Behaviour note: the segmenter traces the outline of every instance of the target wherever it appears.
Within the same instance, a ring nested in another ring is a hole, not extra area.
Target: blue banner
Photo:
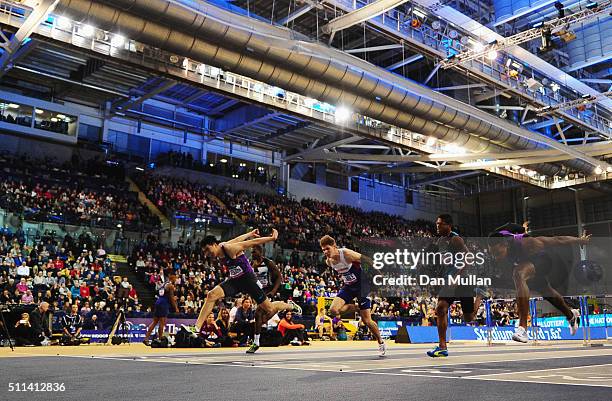
[[[603,315],[602,313],[598,315],[588,315],[589,327],[612,327],[612,314]],[[558,316],[555,317],[538,318],[538,326],[543,327],[569,327],[567,320],[564,316]],[[514,319],[510,324],[515,325]]]
[[[448,329],[447,334],[447,339],[451,340],[472,340],[486,342],[488,338],[488,330],[486,326],[473,327],[469,326],[455,326]],[[537,327],[537,339],[542,341],[559,340],[583,340],[583,328],[579,329],[575,336],[571,336],[569,332],[569,328],[559,327]],[[416,327],[409,326],[407,329],[411,343],[438,343],[437,327]],[[505,327],[491,327],[491,337],[494,342],[511,342],[514,327],[507,326]],[[604,327],[590,327],[591,339],[606,339],[606,331]],[[529,327],[528,334],[530,340],[534,340],[534,331]]]

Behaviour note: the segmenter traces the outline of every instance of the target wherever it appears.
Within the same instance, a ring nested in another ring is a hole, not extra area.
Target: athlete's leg
[[[347,301],[342,298],[336,296],[333,300],[331,305],[329,309],[329,313],[331,316],[335,316],[342,313],[343,308],[347,305]]]
[[[544,289],[544,293],[549,296],[544,296],[544,299],[551,303],[551,304],[565,315],[568,320],[571,320],[574,316],[574,315],[571,309],[560,294],[553,288],[548,283],[548,288]]]
[[[436,314],[437,328],[439,339],[439,346],[442,350],[447,348],[446,333],[448,325],[448,314],[449,302],[445,299],[439,297],[436,309]]]
[[[362,321],[370,330],[376,340],[379,344],[383,343],[377,323],[371,318],[371,313],[370,309],[363,309],[359,311]]]
[[[196,328],[198,332],[206,320],[207,316],[211,313],[215,306],[218,300],[225,298],[225,293],[221,285],[217,285],[217,286],[207,293],[204,305],[202,307],[198,318],[196,322]]]
[[[143,342],[147,342],[152,332],[158,323],[159,322],[159,318],[158,317],[154,317],[152,322],[149,326],[144,339]]]
[[[261,331],[263,324],[269,320],[275,313],[273,304],[267,297],[264,301],[257,305],[257,308],[255,312],[255,327],[254,334],[257,341],[258,342]]]
[[[525,262],[516,267],[513,272],[513,278],[517,294],[517,311],[519,315],[519,326],[525,329],[527,328],[527,321],[529,313],[529,298],[530,292],[527,281],[535,275],[535,268],[533,264],[529,262]]]
[[[158,336],[158,340],[161,340],[164,336],[165,329],[167,321],[167,317],[160,317],[159,320]]]

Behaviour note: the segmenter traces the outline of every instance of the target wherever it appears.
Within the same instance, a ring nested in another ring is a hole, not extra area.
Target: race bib
[[[343,275],[343,279],[346,285],[347,284],[352,284],[356,282],[357,281],[357,277],[352,273],[347,273]]]
[[[230,278],[234,278],[239,276],[244,272],[241,266],[236,266],[234,267],[233,267],[229,270]]]

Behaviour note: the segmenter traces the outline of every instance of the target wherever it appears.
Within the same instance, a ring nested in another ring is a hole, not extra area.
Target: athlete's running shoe
[[[292,312],[294,312],[299,315],[302,315],[302,308],[296,303],[291,300],[288,300],[287,303],[292,306]]]
[[[386,354],[386,344],[384,341],[381,343],[379,343],[378,348],[379,353],[379,357],[384,357]]]
[[[448,351],[447,349],[443,349],[438,346],[437,346],[432,350],[427,352],[427,355],[433,358],[442,357],[448,357]]]
[[[526,329],[520,326],[518,326],[515,330],[514,334],[512,336],[512,340],[523,343],[527,343],[529,341]]]
[[[253,342],[250,347],[247,349],[246,353],[249,354],[253,354],[261,347]]]
[[[578,311],[579,310],[573,309],[572,311],[573,317],[570,319],[568,319],[569,329],[570,329],[570,333],[572,336],[575,335],[578,329],[580,321],[580,315]]]

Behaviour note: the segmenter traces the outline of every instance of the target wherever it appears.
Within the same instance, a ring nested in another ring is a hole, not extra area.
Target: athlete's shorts
[[[547,252],[532,256],[529,260],[534,265],[535,275],[527,281],[528,286],[532,289],[541,293],[543,297],[551,296],[549,286],[561,293],[561,295],[567,295],[567,291],[570,273],[570,269],[572,261],[571,256],[564,255],[560,249],[553,252]]]
[[[357,298],[358,300],[359,309],[362,310],[371,309],[372,303],[370,297],[363,297],[362,295],[360,286],[345,286],[338,292],[337,297],[343,299],[347,303],[352,303],[353,299]]]
[[[224,292],[226,297],[232,297],[239,293],[247,294],[252,298],[255,303],[259,304],[263,302],[267,299],[266,295],[260,286],[255,274],[251,272],[252,273],[247,273],[240,277],[232,279],[227,279],[220,284],[220,285]]]
[[[459,302],[461,303],[461,307],[464,314],[470,314],[474,312],[474,297],[446,297],[442,296],[437,299],[441,300],[445,300],[450,305],[454,302]]]
[[[170,306],[168,302],[159,302],[154,305],[154,314],[153,316],[157,318],[163,318],[168,316],[169,314],[169,308]]]

